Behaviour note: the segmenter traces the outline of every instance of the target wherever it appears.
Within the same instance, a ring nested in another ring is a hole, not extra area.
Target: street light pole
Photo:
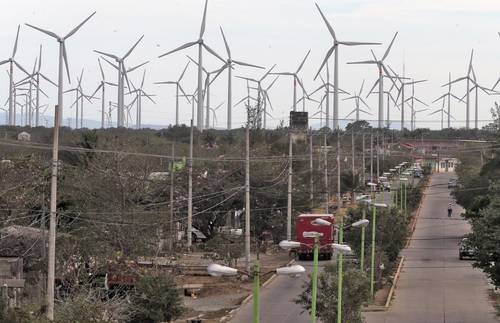
[[[341,199],[340,180],[340,130],[337,134],[337,197],[338,201],[337,210],[337,215],[339,218],[339,239],[338,243],[343,245],[343,216],[341,213],[341,207],[342,203]],[[339,252],[338,259],[338,287],[337,318],[337,323],[342,323],[342,301],[343,269],[343,254]]]
[[[376,207],[372,205],[372,226],[371,257],[370,278],[370,294],[373,301],[374,295],[374,277],[375,255],[375,250],[376,228]]]
[[[257,260],[255,265],[253,274],[254,278],[254,282],[253,311],[253,322],[255,323],[259,323],[260,321],[260,265],[258,260]]]
[[[313,264],[312,285],[312,294],[311,315],[311,323],[315,323],[316,321],[316,310],[317,296],[318,264],[319,242],[319,237],[315,237],[314,239],[313,260]]]
[[[362,227],[361,230],[361,241],[360,260],[360,268],[363,273],[364,273],[364,262],[365,244],[365,227]],[[365,220],[366,218],[366,209],[364,205],[363,204],[362,211],[362,219]]]

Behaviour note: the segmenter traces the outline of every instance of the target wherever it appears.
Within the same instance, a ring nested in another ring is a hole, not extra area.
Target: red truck
[[[314,238],[304,237],[303,232],[315,232],[322,233],[320,240],[320,245],[325,247],[320,247],[319,254],[320,259],[330,260],[332,256],[332,249],[331,245],[334,241],[335,233],[335,226],[334,228],[335,218],[333,214],[301,214],[296,219],[296,241],[301,242],[303,245],[295,251],[299,260],[312,259],[313,251]],[[331,226],[322,226],[314,225],[310,223],[316,219],[322,219],[331,223]]]

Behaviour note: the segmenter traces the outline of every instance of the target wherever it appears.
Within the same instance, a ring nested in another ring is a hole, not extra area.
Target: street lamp
[[[253,323],[260,323],[260,278],[271,273],[279,275],[294,277],[298,277],[304,273],[305,273],[305,268],[300,265],[295,265],[278,268],[269,271],[264,273],[260,273],[260,267],[259,262],[257,262],[252,273],[242,270],[230,267],[217,264],[210,264],[207,268],[207,272],[212,276],[217,277],[230,276],[234,276],[241,274],[249,276],[253,275],[254,282],[253,297]]]
[[[387,208],[387,204],[383,203],[373,203],[372,206],[372,233],[371,254],[371,258],[370,279],[370,289],[371,297],[373,300],[374,294],[374,275],[375,255],[375,251],[376,229],[376,209],[379,208]]]
[[[320,242],[319,239],[322,235],[322,233],[311,231],[309,232],[303,232],[303,237],[308,238],[314,238],[314,243],[312,246],[307,244],[296,241],[286,240],[280,242],[279,246],[284,249],[293,249],[298,248],[301,246],[305,246],[309,248],[313,247],[313,271],[312,275],[311,316],[311,323],[316,323],[316,314],[317,292],[318,270],[318,258],[319,248],[324,246],[320,246]],[[332,249],[338,251],[341,255],[344,253],[350,253],[351,249],[349,246],[338,243],[331,243],[333,244],[328,244]],[[318,226],[330,226],[333,224],[328,221],[321,219],[316,219],[312,221],[311,220],[311,224]],[[339,298],[339,302],[342,300]],[[340,277],[340,282],[341,284],[341,279]],[[340,272],[339,273],[339,274],[341,278]]]

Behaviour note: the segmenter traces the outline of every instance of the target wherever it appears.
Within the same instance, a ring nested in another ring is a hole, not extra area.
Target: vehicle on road
[[[457,180],[455,179],[450,179],[448,182],[448,189],[449,189],[457,187]]]
[[[314,238],[310,237],[304,237],[304,232],[317,232],[321,234],[319,241],[320,245],[319,254],[319,259],[330,260],[332,256],[332,249],[331,245],[334,241],[335,227],[334,228],[335,218],[333,214],[301,214],[296,219],[296,241],[301,242],[301,247],[293,251],[295,252],[299,260],[313,259],[313,252]],[[325,220],[331,223],[331,226],[318,226],[311,223],[316,219],[320,219]]]
[[[389,191],[390,193],[391,189],[391,186],[389,182],[381,182],[380,185],[381,189],[385,190],[383,191]]]
[[[476,258],[476,250],[471,244],[468,238],[462,238],[460,242],[459,243],[459,259],[462,260],[467,258],[468,259],[475,260]]]

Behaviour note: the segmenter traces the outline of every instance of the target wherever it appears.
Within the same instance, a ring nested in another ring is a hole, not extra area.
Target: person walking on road
[[[451,217],[452,213],[452,205],[450,202],[448,205],[448,211],[447,209],[448,213],[448,217]]]

